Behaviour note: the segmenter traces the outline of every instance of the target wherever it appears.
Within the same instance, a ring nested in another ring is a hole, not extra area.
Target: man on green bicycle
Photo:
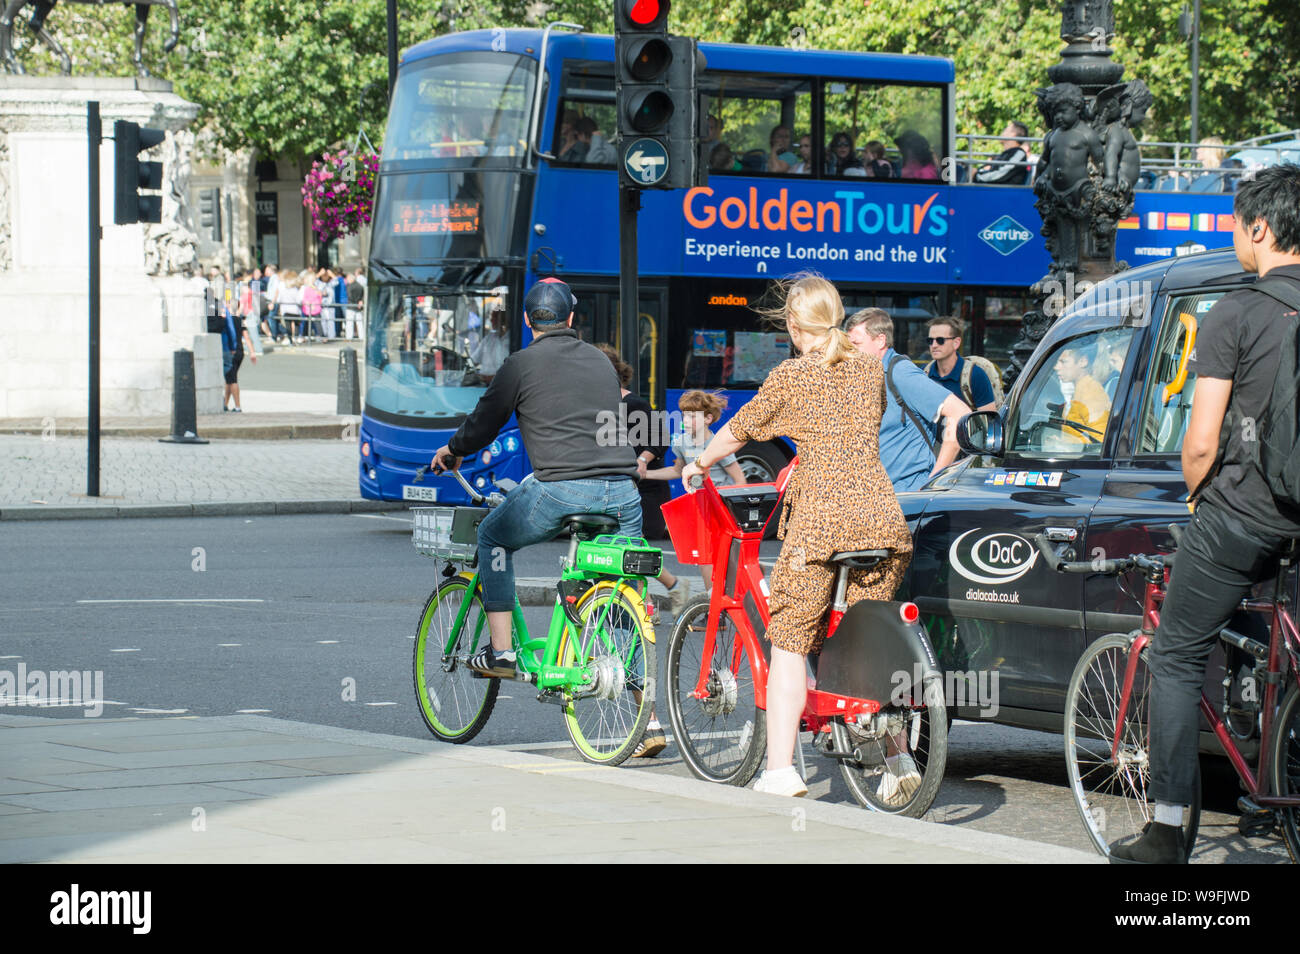
[[[478,529],[478,563],[491,639],[469,662],[468,667],[486,676],[514,678],[517,660],[512,645],[512,614],[515,598],[513,553],[522,547],[552,539],[561,529],[563,516],[579,513],[605,514],[619,519],[619,533],[639,538],[642,520],[635,451],[626,440],[600,441],[599,414],[617,410],[621,399],[618,379],[606,355],[580,339],[572,326],[574,298],[567,283],[549,277],[536,283],[524,299],[525,320],[535,337],[528,347],[505,359],[475,408],[446,445],[434,453],[432,470],[458,469],[463,458],[489,445],[514,413],[517,418],[525,448],[535,470],[484,518]]]
[[[1219,632],[1254,585],[1271,574],[1270,560],[1300,532],[1300,512],[1274,498],[1256,462],[1257,429],[1264,429],[1285,334],[1297,319],[1295,310],[1261,290],[1246,288],[1224,296],[1201,321],[1190,365],[1197,375],[1190,419],[1181,450],[1183,474],[1196,509],[1181,544],[1149,658],[1152,683],[1150,710],[1150,797],[1155,803],[1153,823],[1134,844],[1111,846],[1111,860],[1129,863],[1183,863],[1190,852],[1182,831],[1184,808],[1192,802],[1197,782],[1199,719],[1198,704],[1210,654]],[[1233,237],[1237,258],[1246,272],[1282,277],[1291,297],[1300,296],[1300,165],[1284,164],[1262,170],[1241,184],[1234,202],[1236,225]]]

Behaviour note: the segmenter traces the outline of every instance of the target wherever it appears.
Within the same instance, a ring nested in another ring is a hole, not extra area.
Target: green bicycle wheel
[[[466,743],[480,731],[490,717],[500,686],[500,679],[478,677],[465,665],[470,656],[490,639],[486,615],[479,592],[470,593],[469,581],[463,577],[454,577],[442,583],[431,595],[425,605],[416,633],[414,652],[414,679],[418,706],[426,725],[437,738],[452,743]],[[472,600],[459,633],[451,632],[466,598]]]
[[[579,600],[575,608],[583,627],[578,634],[567,629],[559,645],[558,659],[561,666],[586,666],[594,676],[590,685],[570,688],[573,697],[564,708],[565,725],[571,740],[585,761],[616,766],[628,758],[641,740],[653,708],[655,679],[657,675],[654,636],[640,596],[628,584],[606,580],[593,585]]]

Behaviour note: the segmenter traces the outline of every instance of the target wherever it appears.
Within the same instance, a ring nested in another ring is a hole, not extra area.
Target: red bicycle
[[[1077,664],[1067,690],[1064,733],[1068,770],[1074,800],[1095,849],[1108,856],[1112,844],[1134,841],[1152,819],[1147,794],[1150,775],[1148,649],[1157,627],[1174,555],[1133,555],[1116,560],[1070,561],[1071,552],[1056,552],[1041,533],[1035,540],[1049,565],[1061,572],[1117,575],[1136,569],[1145,575],[1141,629],[1103,636],[1090,644]],[[1217,708],[1203,692],[1198,707],[1236,772],[1246,793],[1239,801],[1239,829],[1244,836],[1262,836],[1279,827],[1293,861],[1300,862],[1300,688],[1300,633],[1287,608],[1282,584],[1294,557],[1282,557],[1272,599],[1244,599],[1240,609],[1270,616],[1270,636],[1268,645],[1225,627],[1218,635],[1224,645],[1242,651],[1253,668],[1249,678],[1258,691],[1253,702],[1232,699],[1231,679],[1225,678],[1224,700]],[[1184,836],[1190,852],[1199,823],[1200,795],[1198,782],[1196,796],[1184,814]],[[1250,759],[1241,750],[1253,748],[1258,737],[1257,750]]]
[[[752,779],[766,750],[766,690],[770,653],[762,637],[770,621],[767,583],[758,559],[765,528],[778,509],[793,462],[774,483],[716,488],[710,480],[697,478],[698,492],[677,498],[662,507],[679,562],[711,565],[712,594],[689,603],[675,622],[668,646],[668,709],[677,745],[691,771],[702,779],[743,787]],[[892,555],[889,549],[834,553],[838,574],[826,641],[819,656],[809,655],[810,687],[800,729],[813,732],[815,749],[838,762],[852,794],[865,808],[919,818],[930,807],[940,786],[946,762],[948,721],[939,666],[914,603],[863,600],[848,607],[844,598],[850,569],[869,569]]]

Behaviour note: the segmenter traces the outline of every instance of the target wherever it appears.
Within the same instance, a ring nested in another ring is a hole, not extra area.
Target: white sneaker
[[[905,753],[885,758],[885,771],[877,793],[879,798],[887,804],[900,807],[905,806],[922,784],[922,779],[915,761]]]
[[[764,771],[755,784],[753,790],[758,792],[789,797],[802,797],[807,794],[807,785],[792,766],[775,772]]]

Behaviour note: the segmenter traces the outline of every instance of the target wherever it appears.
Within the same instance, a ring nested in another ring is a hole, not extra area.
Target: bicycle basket
[[[460,560],[472,560],[477,551],[478,525],[489,511],[485,508],[455,507],[412,507],[412,536],[414,548],[425,555]]]
[[[686,564],[707,564],[711,559],[708,530],[695,495],[683,494],[662,505],[661,509],[669,535],[679,562]]]

